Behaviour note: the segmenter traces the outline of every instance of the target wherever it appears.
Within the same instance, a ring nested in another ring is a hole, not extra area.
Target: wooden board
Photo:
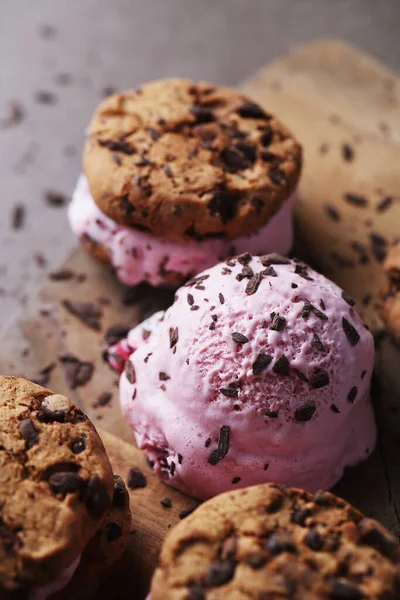
[[[130,300],[126,302],[128,290],[117,283],[112,274],[78,248],[61,268],[74,274],[68,280],[47,282],[37,301],[23,320],[13,321],[5,332],[0,347],[0,372],[37,378],[44,366],[54,365],[45,383],[51,388],[70,395],[99,427],[115,470],[125,479],[130,467],[139,466],[147,473],[149,484],[145,489],[131,492],[131,504],[134,517],[133,532],[126,557],[112,581],[102,588],[101,598],[143,598],[163,539],[170,526],[178,521],[181,509],[194,506],[194,501],[163,485],[151,473],[142,454],[135,446],[132,434],[121,418],[118,402],[118,377],[102,359],[106,332],[111,325],[133,326],[155,310],[168,306],[173,298],[173,293],[143,287],[129,292]],[[372,262],[365,271],[360,267],[353,278],[344,270],[332,267],[321,239],[328,245],[343,244],[352,238],[355,220],[350,213],[350,226],[343,230],[344,242],[330,232],[331,224],[322,220],[323,228],[316,230],[313,212],[320,210],[323,202],[337,201],[333,196],[348,185],[359,186],[362,192],[384,186],[384,192],[394,196],[400,189],[400,145],[399,80],[371,58],[337,42],[322,42],[299,49],[259,72],[245,83],[244,88],[287,122],[304,144],[306,159],[298,215],[297,253],[315,261],[317,248],[320,266],[328,275],[343,284],[358,298],[376,290],[382,277],[380,265]],[[381,339],[377,360],[377,382],[373,390],[380,436],[377,449],[371,458],[359,467],[348,472],[336,488],[337,493],[348,499],[367,514],[376,517],[400,536],[400,480],[397,455],[400,436],[400,353],[387,336]],[[86,385],[70,390],[60,357],[70,354],[94,365],[94,375]],[[64,308],[64,300],[93,303],[101,312],[100,331],[90,330]],[[337,149],[350,137],[360,158],[352,169],[341,160],[338,152],[329,153],[322,165],[318,149],[326,140]],[[382,328],[372,302],[364,311],[364,316],[374,328]],[[112,394],[112,400],[105,406],[98,406],[98,399],[105,391]],[[173,500],[173,508],[169,511],[161,507],[160,500],[167,496]],[[378,227],[388,228],[387,217],[378,214]],[[331,188],[326,181],[340,181]]]

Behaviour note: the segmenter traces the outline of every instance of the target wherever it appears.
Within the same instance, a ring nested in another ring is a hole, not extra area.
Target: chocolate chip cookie
[[[393,600],[400,598],[400,550],[397,540],[375,521],[364,517],[360,512],[341,499],[327,492],[319,492],[313,495],[291,488],[284,488],[274,484],[265,484],[220,495],[205,503],[176,527],[165,541],[151,587],[151,600],[213,600],[224,599],[247,600],[251,599],[292,600]]]
[[[99,530],[99,536],[107,535],[117,514],[124,528],[129,520],[120,518],[121,510],[127,511],[126,507],[116,509],[112,503],[115,496],[115,484],[111,466],[100,438],[87,416],[66,397],[21,378],[13,377],[0,377],[0,597],[5,599],[26,596],[53,585],[72,564],[84,563],[85,552],[90,550],[90,542]]]
[[[381,310],[383,318],[388,328],[399,344],[400,342],[400,241],[391,249],[384,263],[384,270],[389,282],[382,291],[382,308]]]
[[[285,127],[263,108],[236,90],[180,79],[167,79],[146,84],[138,89],[115,94],[104,100],[95,113],[89,126],[84,155],[84,168],[92,195],[99,208],[114,221],[166,238],[178,240],[189,239],[197,240],[211,237],[234,238],[251,234],[259,230],[296,188],[302,163],[301,147]]]

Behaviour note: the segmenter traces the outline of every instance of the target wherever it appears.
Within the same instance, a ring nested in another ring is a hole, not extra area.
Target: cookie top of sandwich
[[[93,198],[103,212],[118,223],[135,227],[161,237],[176,239],[203,239],[209,237],[234,238],[256,232],[277,210],[296,188],[300,174],[302,158],[301,147],[291,134],[276,118],[237,90],[179,79],[168,79],[145,84],[140,88],[115,94],[104,100],[97,109],[90,123],[83,158],[85,171]]]
[[[220,495],[205,503],[171,531],[163,547],[158,568],[152,581],[151,600],[198,600],[234,598],[240,600],[272,598],[287,600],[303,599],[312,600],[365,600],[381,598],[392,600],[400,597],[400,552],[397,540],[378,523],[365,517],[345,501],[327,492],[319,492],[313,495],[293,488],[282,488],[275,484],[265,484]]]
[[[58,577],[80,554],[102,523],[105,513],[111,505],[114,492],[114,480],[111,467],[102,443],[93,425],[79,408],[68,398],[21,378],[13,377],[0,377],[0,590],[10,593],[45,585]]]

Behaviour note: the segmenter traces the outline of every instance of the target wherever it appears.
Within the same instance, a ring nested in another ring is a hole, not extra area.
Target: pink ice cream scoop
[[[68,217],[72,230],[79,239],[86,238],[99,245],[106,251],[110,263],[121,281],[127,285],[136,285],[144,281],[154,286],[169,284],[173,281],[181,283],[193,275],[234,254],[248,250],[255,254],[262,254],[266,252],[275,251],[285,254],[290,250],[293,241],[292,224],[292,211],[296,196],[292,195],[281,207],[275,215],[255,234],[233,240],[221,239],[209,239],[201,241],[178,241],[163,239],[127,226],[119,225],[104,214],[98,207],[91,196],[86,177],[81,174],[68,209]]]
[[[233,488],[269,481],[287,484],[312,491],[331,488],[342,476],[345,467],[358,464],[371,453],[375,445],[376,431],[370,399],[370,382],[374,359],[373,338],[354,309],[352,299],[336,285],[298,260],[290,260],[275,254],[256,257],[247,253],[203,272],[177,291],[174,304],[164,313],[158,313],[131,331],[125,343],[133,350],[120,380],[120,397],[123,414],[134,430],[138,446],[144,450],[165,482],[194,496],[204,499]]]

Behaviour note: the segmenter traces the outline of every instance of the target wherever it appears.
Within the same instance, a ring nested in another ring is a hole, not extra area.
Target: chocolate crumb
[[[58,100],[57,96],[53,93],[49,91],[45,90],[39,90],[35,93],[34,97],[36,102],[40,104],[51,105],[55,104]]]
[[[290,364],[288,360],[285,355],[281,355],[274,365],[272,370],[277,374],[283,376],[290,376]]]
[[[117,325],[110,326],[105,333],[104,338],[108,345],[111,346],[117,343],[126,337],[130,329],[131,328],[125,325],[115,324]]]
[[[243,344],[249,342],[249,339],[244,335],[238,332],[233,332],[231,335],[232,339],[236,342],[240,344]]]
[[[127,484],[129,488],[133,490],[140,488],[145,488],[147,484],[147,480],[145,476],[140,469],[134,467],[129,470],[127,480]]]
[[[268,471],[269,465],[269,463],[265,463],[263,468],[265,472],[267,469]]]
[[[211,442],[212,441],[210,437],[205,441],[205,447],[208,448],[210,446]]]
[[[241,480],[241,478],[239,477],[234,477],[232,480],[232,484],[236,484],[240,482]]]
[[[194,298],[192,294],[188,294],[187,297],[187,301],[190,307],[191,306],[194,304]]]
[[[285,318],[279,315],[279,312],[278,314],[274,316],[271,324],[269,328],[269,330],[278,331],[282,331],[285,326],[286,322]]]
[[[305,422],[309,421],[312,417],[317,407],[313,404],[306,404],[295,410],[295,421],[300,422]]]
[[[249,281],[246,286],[245,291],[246,295],[251,295],[257,292],[261,279],[261,275],[260,273],[256,273]]]
[[[167,373],[163,372],[159,372],[159,380],[164,381],[166,381],[170,379],[170,377]]]
[[[361,378],[362,380],[365,376],[367,372],[368,371],[364,370],[361,372]]]
[[[265,414],[268,418],[272,418],[273,419],[278,418],[278,412],[276,411],[266,411]]]
[[[261,262],[263,266],[267,267],[271,265],[282,265],[291,264],[291,260],[276,253],[271,253],[269,254],[260,256],[260,262]]]
[[[136,376],[134,367],[131,361],[128,359],[125,365],[125,374],[129,382],[129,383],[134,384],[136,381]]]
[[[318,389],[326,386],[330,383],[329,375],[326,371],[320,370],[319,371],[315,371],[310,378],[310,385],[312,389]]]
[[[228,388],[222,388],[219,390],[221,394],[222,394],[227,397],[238,397],[238,391],[237,387],[230,387]]]
[[[220,428],[220,433],[218,443],[218,448],[215,450],[213,450],[208,459],[208,461],[212,466],[216,466],[229,452],[230,436],[230,427],[225,425]]]
[[[48,276],[51,281],[59,282],[57,281],[65,281],[70,280],[74,278],[74,272],[69,269],[61,269],[58,271],[50,272]]]
[[[177,343],[179,339],[178,331],[178,327],[174,327],[176,328],[170,328],[169,330],[170,348],[173,348]]]
[[[347,339],[351,346],[356,346],[360,340],[360,336],[354,326],[344,317],[342,319],[342,326]]]
[[[272,361],[272,356],[262,353],[260,353],[257,357],[252,366],[254,376],[255,375],[259,375]]]
[[[276,277],[278,276],[273,266],[268,266],[264,271],[263,269],[262,274],[266,276]]]
[[[252,259],[252,255],[248,252],[242,254],[237,257],[238,262],[243,265],[247,265]]]
[[[218,293],[220,294],[218,295],[220,303],[223,304],[225,303],[225,299],[222,293]]]
[[[291,286],[292,289],[297,289],[298,287],[299,286],[295,283],[292,283]]]
[[[386,258],[387,250],[387,240],[382,236],[378,234],[374,233],[370,233],[371,248],[373,253],[375,257],[378,262],[382,262]]]
[[[81,361],[76,357],[70,354],[59,357],[59,361],[65,365],[66,378],[71,389],[75,389],[80,386],[83,386],[90,381],[94,372],[94,364],[88,361]]]
[[[112,397],[112,394],[108,392],[103,392],[99,397],[97,402],[97,406],[102,406],[108,405]]]
[[[389,196],[383,198],[380,203],[376,206],[376,211],[379,212],[383,212],[385,211],[392,206],[393,202],[393,198]]]
[[[258,119],[265,120],[269,120],[270,116],[257,104],[251,101],[247,101],[238,108],[236,112],[243,118]]]

